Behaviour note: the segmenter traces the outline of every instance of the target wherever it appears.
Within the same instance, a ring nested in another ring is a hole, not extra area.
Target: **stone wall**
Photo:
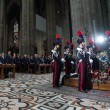
[[[42,32],[38,30],[36,30],[35,33],[35,47],[37,47],[37,51],[36,49],[38,55],[44,55],[45,54],[44,51],[43,42],[46,38],[46,33]]]

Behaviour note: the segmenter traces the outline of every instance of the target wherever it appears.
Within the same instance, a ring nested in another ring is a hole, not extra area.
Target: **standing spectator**
[[[21,58],[19,54],[17,54],[16,59],[16,70],[18,73],[21,69]]]
[[[22,59],[22,67],[24,72],[27,72],[28,71],[28,67],[29,61],[26,53],[25,55],[24,53],[24,57]]]
[[[37,54],[35,54],[33,60],[34,65],[33,69],[33,73],[36,73],[38,69],[39,59]]]
[[[11,51],[8,51],[8,55],[6,57],[6,63],[9,64],[13,64],[13,57],[12,59]]]

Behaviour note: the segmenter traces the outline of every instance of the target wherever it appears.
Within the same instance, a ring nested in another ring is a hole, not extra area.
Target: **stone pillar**
[[[78,30],[82,30],[83,32],[84,28],[84,16],[83,9],[82,0],[74,0],[76,1],[70,0],[70,5],[71,13],[72,27],[73,31],[72,32],[73,36],[73,40],[76,46],[77,46],[77,41],[78,37],[76,35],[76,31]]]
[[[96,15],[97,15],[97,29],[99,34],[100,34],[100,33],[103,34],[104,31],[104,22],[103,22],[103,16],[105,20],[105,24],[106,26],[105,27],[106,27],[106,30],[108,28],[108,17],[106,12],[107,11],[107,7],[106,6],[105,7],[101,7],[101,0],[97,0],[97,2],[96,3],[94,2],[95,4],[98,4],[96,6],[97,7],[97,14]],[[104,15],[102,14],[103,12],[102,11],[104,9]],[[102,5],[104,5],[103,3]],[[102,0],[103,1],[103,0]],[[107,5],[107,4],[106,4]],[[105,9],[106,8],[106,9]],[[105,11],[106,10],[106,11]]]
[[[97,35],[97,4],[96,0],[91,0],[90,3],[91,12],[91,16],[92,20],[90,21],[92,21],[93,33],[93,38],[95,42],[95,38]]]
[[[108,15],[107,11],[108,13],[107,0],[103,0],[105,1],[101,0],[100,5],[101,3],[101,9],[103,17],[103,20],[104,30],[108,30],[109,25],[109,21],[108,23],[109,20],[108,19]],[[108,5],[109,5],[109,4],[108,3]]]
[[[20,44],[20,50],[19,48],[20,52],[21,55],[25,54],[29,54],[30,49],[29,46],[29,36],[30,38],[29,29],[29,2],[30,4],[29,0],[22,0],[22,15],[21,28]]]
[[[108,8],[108,14],[109,26],[109,30],[110,28],[110,0],[107,0]]]
[[[83,14],[84,18],[84,33],[86,40],[85,38],[86,43],[85,48],[88,44],[88,38],[93,38],[94,39],[93,35],[94,36],[93,20],[94,15],[93,17],[92,14],[92,10],[93,12],[92,8],[93,10],[92,5],[92,4],[90,0],[82,0],[83,10],[83,12],[84,16]],[[94,4],[93,0],[92,1]],[[87,49],[87,48],[86,47],[86,49]]]
[[[30,16],[29,21],[30,25],[29,23],[30,27],[30,34],[29,32],[30,36],[29,37],[30,41],[29,39],[30,47],[30,54],[34,54],[35,50],[35,26],[36,22],[35,17],[34,7],[35,3],[34,5],[34,0],[30,0],[29,3],[30,1],[30,11],[29,9],[30,13],[29,18]]]
[[[3,44],[4,30],[4,21],[5,17],[4,12],[5,14],[4,9],[4,0],[0,0],[0,54],[3,50],[4,52],[3,48]]]
[[[59,14],[61,14],[61,18],[60,19],[61,19],[61,27],[62,27],[62,37],[61,37],[61,41],[62,41],[62,48],[61,49],[63,50],[61,52],[63,57],[63,56],[65,50],[64,50],[64,47],[66,43],[65,41],[66,41],[66,39],[69,39],[70,40],[70,31],[71,31],[70,29],[72,29],[70,28],[70,24],[69,24],[71,21],[69,22],[70,19],[69,19],[69,8],[70,8],[68,3],[69,3],[68,0],[64,0],[62,2],[61,8],[62,10],[60,10],[61,12]],[[62,12],[63,11],[63,12]],[[71,37],[72,37],[72,36]]]
[[[72,21],[73,35],[73,41],[74,39],[76,44],[77,44],[76,42],[78,38],[77,36],[76,38],[76,32],[78,29],[82,30],[83,34],[86,34],[86,38],[88,39],[88,37],[93,37],[94,39],[96,35],[97,36],[101,31],[102,33],[103,28],[102,19],[101,11],[100,0],[75,0],[76,1],[70,0],[71,14]]]
[[[21,29],[20,44],[20,54],[26,54],[24,53],[29,54],[33,54],[34,52],[34,48],[35,42],[34,37],[35,39],[35,21],[34,6],[34,0],[22,0],[22,13],[21,17],[22,15],[21,20],[22,20],[21,23]]]
[[[56,28],[55,15],[55,0],[46,0],[46,12],[47,26],[47,40],[48,42],[47,43],[48,53],[49,55],[53,46],[53,41],[55,40]]]
[[[84,15],[84,31],[87,36],[89,36],[91,29],[91,21],[90,23],[91,19],[91,13],[90,6],[89,2],[91,1],[88,0],[82,0],[83,9]]]

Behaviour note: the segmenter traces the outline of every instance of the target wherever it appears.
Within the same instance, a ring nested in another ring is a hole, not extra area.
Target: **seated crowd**
[[[40,57],[36,54],[33,56],[29,56],[31,55],[24,54],[24,56],[20,56],[19,54],[15,55],[17,54],[13,54],[13,56],[11,55],[11,51],[8,51],[8,53],[6,56],[3,51],[0,55],[0,64],[15,64],[16,66],[16,71],[18,72],[22,71],[20,72],[27,72],[28,70],[28,65],[31,65],[29,64],[33,65],[32,68],[33,73],[36,73],[37,69],[38,69],[36,65],[39,64],[50,64],[52,62],[51,55],[47,56],[49,57],[42,56]],[[8,69],[4,69],[4,74],[5,78],[7,78],[9,74],[9,73],[11,70],[7,68]]]

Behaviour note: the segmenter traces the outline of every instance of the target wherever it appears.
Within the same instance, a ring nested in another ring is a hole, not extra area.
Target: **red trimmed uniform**
[[[65,66],[66,70],[65,68],[65,74],[62,79],[61,85],[64,85],[64,79],[66,79],[74,76],[72,76],[72,75],[74,71],[74,68],[73,68],[75,65],[75,61],[72,56],[73,55],[68,52],[64,52],[64,54],[65,64],[64,62]]]
[[[81,48],[79,47],[76,49],[77,53],[77,60],[78,64],[77,67],[77,71],[79,75],[78,86],[78,90],[81,91],[86,91],[87,89],[87,62],[85,54],[85,51]]]
[[[65,70],[66,76],[70,76],[70,73],[72,73],[72,69],[71,58],[72,55],[68,52],[64,52],[65,63],[66,71]]]
[[[53,87],[59,87],[60,76],[62,68],[62,64],[63,64],[60,57],[59,52],[56,50],[52,50],[53,66]]]

